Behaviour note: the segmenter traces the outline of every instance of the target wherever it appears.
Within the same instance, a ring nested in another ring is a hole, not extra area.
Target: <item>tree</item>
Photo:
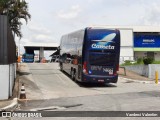
[[[9,8],[9,6],[7,5],[9,5],[11,1],[9,0],[0,0],[0,14],[3,15],[7,13],[7,8]]]
[[[11,30],[19,37],[21,38],[22,36],[22,34],[20,30],[21,30],[21,26],[22,24],[21,19],[23,19],[27,22],[26,23],[29,21],[27,20],[31,18],[31,16],[28,11],[28,2],[27,4],[25,0],[0,0],[0,14],[5,15],[7,15],[9,19],[9,22]]]

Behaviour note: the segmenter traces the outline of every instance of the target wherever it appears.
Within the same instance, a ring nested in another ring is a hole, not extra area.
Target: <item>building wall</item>
[[[7,99],[12,96],[13,92],[14,83],[16,75],[15,73],[16,71],[16,64],[11,64],[7,65],[0,65],[0,100],[4,100]]]
[[[9,81],[10,77],[9,74],[9,65],[0,65],[0,100],[8,99],[9,97]]]
[[[133,51],[133,47],[127,47],[121,46],[120,53],[120,61],[131,60],[135,59],[134,58]]]
[[[148,77],[152,79],[155,79],[155,72],[157,71],[159,75],[158,74],[158,79],[160,79],[160,65],[158,64],[149,64],[149,73]]]
[[[156,61],[160,61],[160,52],[155,52],[155,59]]]
[[[147,52],[134,52],[134,55],[135,59],[140,58],[142,58],[146,56],[145,53]]]
[[[120,57],[120,64],[124,63],[125,60],[133,60],[134,59],[133,44],[133,30],[131,29],[120,29],[120,36],[121,42]]]
[[[154,80],[155,78],[155,72],[157,71],[159,75],[158,78],[159,80],[160,78],[160,65],[158,64],[151,64],[147,65],[140,65],[128,66],[124,67],[128,70],[132,71],[136,73],[147,77]]]
[[[141,75],[148,77],[149,75],[149,69],[148,65],[134,65],[132,66],[125,66],[126,69],[134,72]]]
[[[16,58],[16,45],[13,36],[12,32],[7,21],[9,21],[8,20],[7,16],[3,15],[0,15],[0,100],[9,99],[7,98],[11,97],[13,92],[12,92],[14,85],[16,74]]]
[[[147,52],[134,52],[134,55],[135,59],[140,58],[146,57],[147,56]],[[156,61],[160,61],[160,51],[156,51],[158,52],[154,52],[154,57]]]

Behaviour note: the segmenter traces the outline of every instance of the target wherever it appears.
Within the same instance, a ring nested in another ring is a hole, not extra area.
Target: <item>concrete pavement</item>
[[[72,81],[72,80],[59,70],[59,67],[57,63],[53,63],[49,64],[45,63],[41,64],[36,63],[32,64],[23,64],[21,68],[21,74],[25,74],[20,77],[20,84],[24,83],[25,84],[27,99],[32,100],[47,99],[65,97],[69,97],[82,96],[90,94],[90,95],[99,94],[100,92],[81,87],[76,83]],[[79,92],[77,95],[77,91]]]
[[[54,111],[126,111],[147,111],[145,110],[154,111],[159,111],[160,107],[159,105],[160,103],[159,99],[160,97],[160,86],[155,84],[154,82],[146,83],[142,82],[144,81],[138,82],[134,80],[122,77],[119,77],[119,80],[117,84],[97,85],[86,85],[78,84],[71,80],[70,78],[60,71],[57,63],[53,63],[37,64],[34,63],[30,64],[22,64],[21,69],[20,84],[25,83],[26,95],[28,100],[24,102],[19,102],[20,106],[18,110],[22,110],[33,111],[38,110],[47,111],[45,110]],[[73,118],[78,120],[81,119],[91,120],[108,119],[106,118],[91,118]],[[37,118],[41,120],[56,119],[73,119],[69,117],[61,118],[57,118]],[[129,120],[133,120],[134,118],[107,118],[110,119],[117,120],[122,119]],[[13,119],[19,120],[22,118],[14,118]],[[138,120],[143,118],[136,118]],[[31,117],[26,119],[32,119]],[[148,118],[144,118],[146,120]]]
[[[4,100],[0,101],[0,111],[4,111],[5,109],[5,111],[12,110],[16,108],[18,104],[18,100],[19,99],[15,98],[11,100]]]
[[[81,84],[78,84],[72,81],[70,78],[60,71],[57,63],[53,63],[49,64],[48,63],[42,64],[34,63],[32,64],[23,64],[21,68],[21,73],[24,75],[20,77],[20,83],[24,83],[25,85],[26,90],[27,94],[27,99],[35,100],[38,99],[48,99],[64,97],[72,97],[89,95],[106,94],[113,94],[129,92],[130,92],[153,91],[159,89],[159,85],[158,87],[154,82],[150,82],[149,84],[144,85],[144,81],[138,82],[136,81],[131,79],[127,79],[119,76],[119,80],[117,84],[109,84],[105,86],[82,86],[81,88]],[[128,83],[133,83],[131,84],[126,84]]]

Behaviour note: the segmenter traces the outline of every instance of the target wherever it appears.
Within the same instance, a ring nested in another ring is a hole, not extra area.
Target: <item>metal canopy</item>
[[[40,50],[40,48],[43,48],[45,50],[52,51],[53,50],[57,50],[57,49],[59,45],[60,44],[54,43],[31,43],[24,46],[24,47],[27,51],[27,49],[32,50]]]
[[[32,47],[26,46],[28,47],[24,46],[25,49],[36,50],[40,50],[41,47]],[[56,50],[58,46],[56,47],[44,47],[43,46],[44,50],[53,51],[51,50]]]

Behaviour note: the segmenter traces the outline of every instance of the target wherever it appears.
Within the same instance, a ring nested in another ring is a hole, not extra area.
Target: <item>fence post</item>
[[[155,83],[158,84],[158,71],[155,71]]]

